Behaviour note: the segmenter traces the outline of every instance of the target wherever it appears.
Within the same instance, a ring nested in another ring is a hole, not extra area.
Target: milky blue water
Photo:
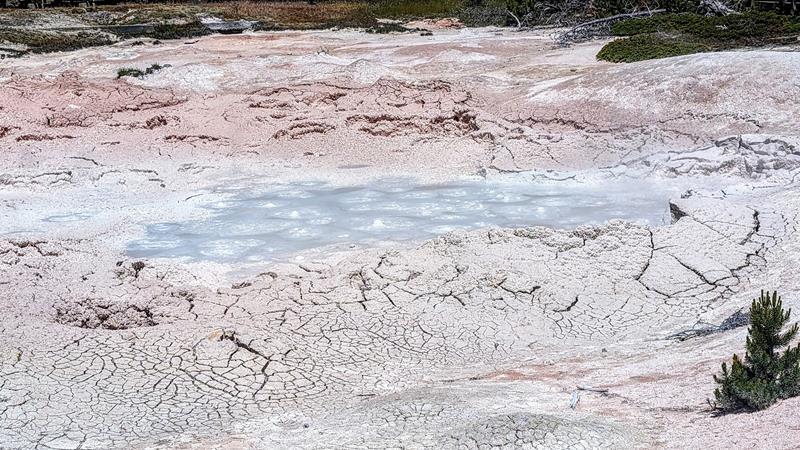
[[[368,185],[341,187],[319,182],[272,184],[245,182],[223,185],[212,191],[218,200],[199,204],[210,213],[207,218],[183,222],[154,223],[147,225],[145,237],[129,244],[128,253],[134,257],[163,257],[226,263],[248,263],[288,259],[299,252],[321,248],[345,249],[349,247],[427,239],[457,229],[472,229],[492,226],[515,227],[542,225],[559,228],[571,228],[585,224],[594,224],[617,218],[655,226],[669,223],[668,198],[671,193],[662,185],[640,181],[601,183],[554,182],[545,184],[520,181],[470,181],[442,184],[414,184],[406,180],[386,180]]]

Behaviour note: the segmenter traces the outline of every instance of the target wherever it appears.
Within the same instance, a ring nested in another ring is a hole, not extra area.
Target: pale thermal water
[[[668,222],[668,191],[662,186],[641,181],[589,184],[570,182],[549,183],[474,181],[433,185],[412,184],[407,181],[388,181],[362,186],[339,187],[319,182],[281,184],[262,184],[242,183],[220,187],[212,192],[225,199],[200,205],[210,211],[206,219],[177,223],[155,223],[147,226],[145,237],[130,244],[128,254],[134,257],[163,257],[226,263],[249,263],[286,259],[303,251],[322,248],[337,249],[383,243],[426,239],[454,230],[496,226],[513,227],[542,225],[559,228],[571,228],[579,225],[601,223],[616,217],[650,225],[662,225]]]

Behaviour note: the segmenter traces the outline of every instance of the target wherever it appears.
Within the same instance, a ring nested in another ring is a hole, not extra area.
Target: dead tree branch
[[[723,1],[721,0],[701,0],[698,8],[698,12],[705,15],[709,16],[713,16],[715,15],[720,16],[732,14],[736,12]]]
[[[553,37],[561,46],[567,46],[574,43],[587,41],[597,37],[604,37],[610,35],[610,29],[612,24],[619,21],[632,18],[646,17],[665,12],[665,9],[657,9],[657,10],[620,14],[604,18],[593,20],[579,24],[568,30]]]
[[[511,16],[517,23],[517,28],[521,28],[522,26],[522,24],[520,20],[511,10],[507,9],[506,10],[507,14]]]

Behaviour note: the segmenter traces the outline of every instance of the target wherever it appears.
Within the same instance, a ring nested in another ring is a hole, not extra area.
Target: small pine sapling
[[[786,332],[781,332],[790,319],[791,309],[784,311],[780,297],[774,291],[771,295],[762,291],[760,298],[753,300],[750,310],[751,321],[746,342],[746,352],[744,360],[734,353],[730,368],[723,362],[721,374],[713,376],[718,386],[714,392],[715,400],[712,404],[715,408],[725,412],[741,410],[759,410],[767,408],[778,400],[800,395],[800,344],[794,347],[790,346],[791,341],[798,335],[798,324],[792,324]],[[781,353],[780,349],[789,346]]]

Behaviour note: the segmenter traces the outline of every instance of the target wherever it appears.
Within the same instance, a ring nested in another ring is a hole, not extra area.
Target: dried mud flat
[[[762,413],[713,417],[706,404],[719,363],[741,348],[746,330],[736,315],[761,288],[780,288],[791,306],[798,306],[798,212],[800,56],[792,52],[760,51],[705,54],[626,65],[596,63],[597,43],[556,50],[544,34],[477,29],[437,31],[433,36],[374,36],[348,31],[215,36],[154,46],[126,44],[0,62],[0,217],[7,232],[0,240],[0,448],[218,447],[222,448],[537,447],[541,448],[730,447],[790,448],[796,445],[798,400],[787,400]],[[676,180],[688,189],[671,200],[672,225],[651,228],[619,221],[572,230],[491,228],[454,232],[420,244],[355,250],[312,261],[269,265],[259,274],[230,282],[217,265],[128,259],[124,249],[149,220],[180,220],[196,213],[197,192],[233,175],[276,181],[318,179],[344,184],[391,176],[410,176],[429,181],[502,176],[513,171],[534,180],[646,177]],[[80,205],[98,211],[88,219],[31,231],[29,225],[43,208],[67,211]],[[118,67],[147,67],[155,63],[171,65],[143,79],[115,79]]]

